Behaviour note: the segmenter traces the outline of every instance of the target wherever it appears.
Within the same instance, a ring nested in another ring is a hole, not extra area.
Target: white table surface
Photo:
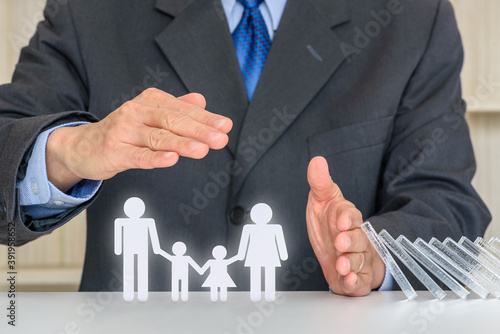
[[[418,333],[497,333],[500,322],[500,300],[490,298],[485,301],[473,296],[465,302],[450,293],[443,301],[434,300],[429,292],[418,292],[419,296],[413,301],[407,301],[401,292],[372,292],[368,297],[352,298],[339,296],[326,292],[295,292],[279,293],[275,303],[251,303],[248,292],[229,292],[227,302],[211,303],[208,291],[191,293],[188,302],[172,302],[168,292],[151,292],[147,302],[134,301],[129,303],[123,301],[121,293],[18,293],[16,302],[17,310],[16,328],[7,325],[6,308],[8,304],[7,293],[0,293],[0,306],[2,310],[0,333],[54,334],[71,333],[225,333],[393,333],[401,334]]]

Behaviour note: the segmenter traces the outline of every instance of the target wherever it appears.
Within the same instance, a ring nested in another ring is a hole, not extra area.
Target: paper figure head
[[[270,206],[264,203],[259,203],[254,206],[251,210],[250,215],[252,221],[258,225],[264,225],[270,222],[273,214]]]
[[[174,243],[173,247],[172,245],[172,252],[175,254],[173,255],[181,256],[185,254],[187,249],[186,245],[182,242],[179,241],[179,242]]]
[[[218,245],[213,248],[212,254],[214,258],[218,260],[223,259],[224,259],[227,254],[226,248],[224,246]]]
[[[127,200],[124,205],[124,211],[126,215],[130,218],[141,218],[142,216],[145,212],[145,205],[143,201],[139,198],[135,197],[132,197]]]

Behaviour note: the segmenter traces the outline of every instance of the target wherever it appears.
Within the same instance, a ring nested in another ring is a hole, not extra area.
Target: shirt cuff
[[[55,130],[61,127],[67,127],[76,126],[89,123],[87,122],[74,122],[52,128],[41,133],[36,140],[33,149],[32,154],[28,162],[25,178],[17,184],[20,196],[20,204],[26,212],[36,219],[42,219],[60,213],[84,203],[93,197],[100,188],[102,181],[87,180],[83,180],[74,186],[71,190],[70,194],[66,194],[55,187],[48,179],[46,168],[46,146],[49,135]]]
[[[379,291],[391,291],[393,290],[393,286],[394,280],[387,267],[387,265],[385,271],[385,276],[383,281],[381,285],[378,290]]]

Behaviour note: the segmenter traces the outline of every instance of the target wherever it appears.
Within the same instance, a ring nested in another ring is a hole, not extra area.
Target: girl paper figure
[[[214,258],[213,260],[208,260],[206,264],[201,269],[202,274],[210,267],[210,272],[202,287],[210,287],[210,294],[212,302],[216,302],[219,298],[219,291],[220,293],[220,300],[224,302],[227,300],[227,287],[237,287],[227,272],[227,266],[238,260],[237,256],[228,259],[224,259],[227,254],[226,247],[219,245],[213,248],[212,254]]]

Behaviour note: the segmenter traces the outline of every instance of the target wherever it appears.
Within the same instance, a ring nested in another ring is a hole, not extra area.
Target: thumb
[[[339,196],[342,197],[342,194],[339,187],[334,183],[330,175],[327,162],[325,158],[318,156],[310,161],[308,168],[307,174],[308,182],[310,186],[312,195],[314,199],[321,202],[329,200],[335,198]]]
[[[184,102],[192,104],[204,109],[206,108],[206,101],[203,95],[202,95],[198,93],[190,93],[179,97],[178,98],[178,99]]]

